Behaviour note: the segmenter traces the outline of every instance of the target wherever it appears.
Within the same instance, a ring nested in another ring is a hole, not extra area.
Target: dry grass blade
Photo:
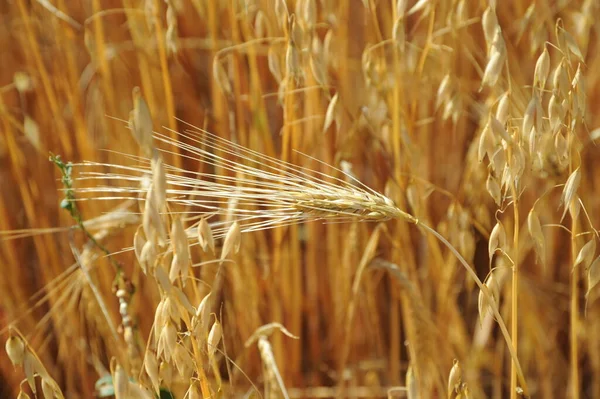
[[[272,332],[278,331],[291,338],[295,339],[299,339],[299,337],[294,335],[285,328],[282,324],[275,322],[260,326],[246,341],[244,346],[249,347],[258,341],[259,337],[262,336],[268,337],[274,333]]]

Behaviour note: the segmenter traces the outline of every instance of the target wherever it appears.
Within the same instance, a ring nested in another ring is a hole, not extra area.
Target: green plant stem
[[[72,182],[71,171],[72,173],[72,163],[64,163],[60,157],[51,153],[49,159],[53,163],[60,169],[62,175],[61,180],[65,188],[65,197],[61,203],[61,208],[66,209],[70,214],[76,223],[78,228],[83,232],[93,245],[105,253],[110,262],[114,267],[117,273],[116,278],[121,279],[123,272],[121,265],[112,258],[111,253],[107,248],[97,241],[95,237],[85,228],[82,216],[75,202],[75,197]]]

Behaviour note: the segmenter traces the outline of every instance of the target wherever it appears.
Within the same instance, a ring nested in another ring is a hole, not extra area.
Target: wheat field
[[[0,357],[0,397],[5,398],[482,398],[600,398],[600,231],[600,173],[593,172],[599,166],[600,4],[597,0],[475,0],[9,0],[0,2],[0,331],[6,349]]]

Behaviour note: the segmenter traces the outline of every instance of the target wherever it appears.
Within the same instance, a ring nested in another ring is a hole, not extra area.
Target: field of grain
[[[600,3],[596,0],[446,0],[5,0],[0,4],[0,333],[5,351],[0,357],[0,397],[5,398],[374,398],[600,398],[600,231],[600,148]]]

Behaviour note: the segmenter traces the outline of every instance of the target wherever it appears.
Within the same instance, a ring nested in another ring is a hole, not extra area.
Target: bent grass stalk
[[[509,351],[525,396],[528,397],[528,389],[513,341],[500,313],[498,305],[488,289],[465,259],[447,239],[434,229],[408,213],[398,208],[391,199],[373,190],[341,170],[317,160],[313,160],[330,168],[342,177],[337,177],[319,171],[298,166],[261,154],[202,130],[188,130],[179,134],[188,144],[160,133],[154,133],[155,140],[171,147],[177,147],[176,151],[160,148],[161,152],[174,154],[224,171],[226,175],[207,172],[194,172],[165,164],[168,206],[173,210],[180,206],[188,207],[189,220],[217,219],[210,222],[215,238],[224,238],[230,225],[232,213],[239,225],[241,232],[251,232],[315,221],[338,222],[357,220],[368,222],[384,222],[390,220],[402,220],[418,227],[431,234],[450,250],[459,261],[487,299],[498,324]],[[138,166],[89,162],[73,165],[81,170],[78,177],[77,200],[127,200],[144,198],[151,172],[150,159],[122,154],[126,158],[138,162]],[[126,182],[125,186],[117,187],[93,185],[97,180]],[[197,227],[196,223],[186,231],[189,240],[194,240],[188,245],[199,245],[195,242]],[[117,173],[88,171],[96,167],[113,168]]]

